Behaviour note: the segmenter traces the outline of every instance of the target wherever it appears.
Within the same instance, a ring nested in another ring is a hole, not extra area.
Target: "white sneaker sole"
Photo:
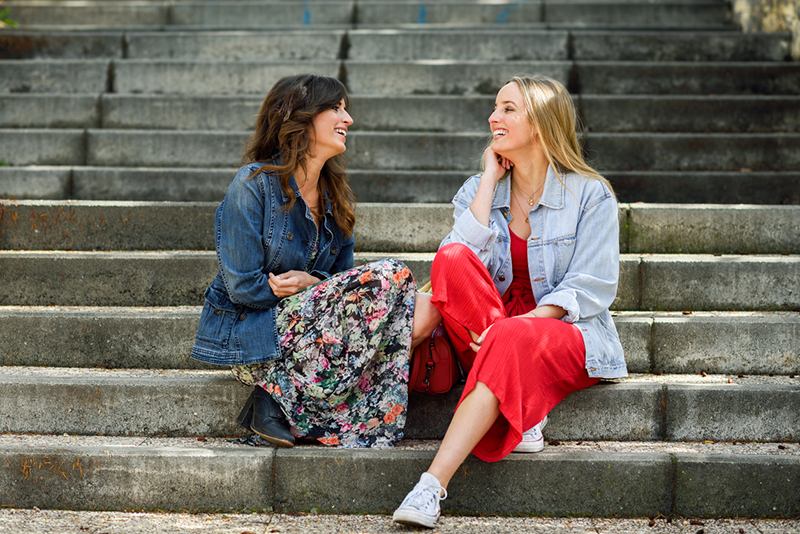
[[[412,526],[420,526],[428,528],[434,528],[438,520],[439,516],[433,517],[423,513],[413,510],[400,508],[395,511],[393,515],[393,521],[399,523]]]
[[[540,452],[544,449],[545,445],[544,440],[533,442],[520,442],[515,448],[512,452],[521,453],[535,453]]]

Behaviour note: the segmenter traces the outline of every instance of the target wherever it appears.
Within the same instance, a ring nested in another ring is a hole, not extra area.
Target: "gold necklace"
[[[545,181],[542,182],[542,183],[533,194],[528,195],[517,183],[517,189],[523,193],[524,194],[528,196],[527,203],[532,207],[535,205],[536,201],[534,200],[534,196],[544,187]]]
[[[517,202],[517,204],[522,213],[525,214],[525,222],[529,224],[529,217],[526,213],[524,209],[521,205],[519,200],[515,194],[514,195],[514,190],[512,187],[511,192],[512,192],[512,196]]]

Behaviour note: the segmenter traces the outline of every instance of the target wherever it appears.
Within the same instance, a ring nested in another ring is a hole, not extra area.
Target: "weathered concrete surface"
[[[206,288],[219,269],[213,252],[51,252],[35,252],[19,253],[0,251],[0,304],[12,305],[128,306],[157,306],[200,305]]]
[[[423,30],[413,31],[379,30],[355,30],[348,32],[349,47],[347,59],[360,61],[373,60],[407,61],[424,60],[511,61],[532,60],[569,60],[568,35],[567,31],[523,31],[507,30],[500,32],[494,29],[485,30],[459,31],[427,31]],[[462,5],[455,9],[462,9]]]
[[[0,124],[4,128],[64,128],[68,129],[85,128],[95,128],[100,126],[100,98],[96,95],[46,94],[0,95]]]
[[[756,171],[749,169],[740,171],[608,171],[604,173],[614,187],[620,202],[689,203],[716,203],[735,204],[739,203],[780,205],[781,204],[800,205],[800,171]]]
[[[176,26],[192,26],[212,28],[226,27],[240,29],[283,28],[293,26],[321,26],[349,24],[353,22],[354,2],[333,0],[322,2],[278,2],[271,8],[259,1],[227,2],[212,3],[202,2],[198,3],[184,2],[170,5],[170,24]]]
[[[746,133],[800,132],[800,97],[773,95],[737,95],[719,96],[697,95],[581,95],[577,101],[583,123],[592,132],[683,132]]]
[[[680,516],[701,517],[764,517],[783,518],[800,516],[800,462],[795,458],[776,457],[755,455],[742,462],[740,457],[731,455],[699,455],[677,454],[674,513]]]
[[[533,458],[529,455],[512,455],[502,462],[486,463],[471,457],[462,466],[447,489],[453,497],[442,502],[443,511],[462,514],[583,515],[601,516],[616,515],[622,510],[633,516],[666,514],[670,507],[669,483],[672,466],[669,456],[644,454],[616,455],[589,453],[582,455],[550,453]],[[305,511],[321,505],[341,513],[391,512],[414,485],[433,457],[433,452],[411,451],[353,451],[343,455],[340,451],[295,449],[277,451],[275,493],[285,500],[280,509],[289,512]],[[306,481],[317,478],[322,470],[330,483],[309,485]],[[357,494],[343,489],[352,488]],[[536,491],[528,490],[534,484]]]
[[[772,94],[795,95],[800,84],[800,66],[789,62],[637,62],[593,62],[577,61],[576,65],[581,91],[588,94]]]
[[[187,60],[147,60],[131,59],[113,61],[114,77],[114,93],[174,93],[192,95],[215,94],[254,94],[265,95],[278,79],[284,76],[303,73],[311,73],[332,77],[338,77],[340,69],[338,61],[320,61],[312,60],[299,62],[282,60],[267,61]]]
[[[618,316],[613,317],[623,348],[628,371],[632,373],[647,373],[652,369],[651,355],[651,346],[652,342],[651,333],[653,318],[642,316]]]
[[[357,250],[364,251],[408,252],[435,252],[443,238],[448,235],[452,228],[452,206],[447,204],[410,204],[372,203],[356,205],[356,225],[354,232]]]
[[[43,26],[49,26],[60,29],[67,27],[100,27],[105,29],[117,27],[150,26],[167,24],[169,7],[167,3],[135,2],[106,2],[102,3],[90,2],[67,3],[58,1],[47,1],[35,2],[15,1],[12,6],[13,12],[13,20],[19,24],[21,28]]]
[[[236,418],[252,390],[236,381],[229,372],[186,372],[166,371],[148,372],[146,377],[123,375],[115,372],[87,371],[79,378],[74,373],[60,374],[55,370],[49,374],[5,375],[0,382],[1,432],[21,433],[135,436],[198,436],[211,435],[234,436],[246,434],[245,429],[236,423]]]
[[[0,201],[0,250],[103,250],[110,251],[133,250],[214,250],[214,211],[219,203],[178,203],[162,202],[144,203],[140,202],[74,201],[58,202],[36,201],[22,201],[14,202]]]
[[[3,447],[0,451],[3,460],[0,466],[0,504],[4,507],[12,506],[21,508],[147,510],[200,510],[217,512],[237,510],[263,510],[268,508],[274,497],[270,482],[276,450],[269,448],[255,449],[249,448],[218,450],[183,448],[139,448],[65,447],[57,449]]]
[[[593,156],[593,163],[601,169],[630,170],[698,170],[702,171],[773,170],[800,170],[800,133],[776,134],[737,134],[623,133],[617,134],[595,133],[587,135],[587,148]]]
[[[722,2],[714,1],[700,1],[683,3],[659,2],[594,2],[590,0],[585,2],[546,2],[543,21],[554,24],[563,23],[574,27],[584,25],[591,27],[607,25],[618,28],[685,28],[688,20],[690,25],[718,25],[727,20],[728,7]]]
[[[800,421],[800,387],[779,385],[753,385],[746,387],[734,385],[718,385],[674,384],[667,387],[666,440],[671,441],[700,441],[707,440],[730,441],[797,441],[799,437]]]
[[[0,60],[0,94],[27,93],[85,93],[94,94],[101,93],[107,90],[109,81],[109,72],[111,61],[105,60],[66,60],[62,59],[54,60]]]
[[[197,306],[176,308],[169,307],[153,308],[140,308],[0,307],[0,331],[2,335],[2,349],[0,353],[0,365],[70,367],[92,367],[114,369],[132,368],[159,369],[220,369],[189,357],[197,329],[201,308]]]
[[[643,204],[630,204],[628,214],[627,252],[644,253],[673,253],[693,254],[704,253],[727,254],[800,254],[800,206],[709,205],[705,204],[677,205]]]
[[[345,32],[328,30],[318,31],[293,31],[259,32],[233,31],[206,32],[130,33],[126,35],[127,51],[126,57],[130,59],[172,59],[181,58],[227,60],[235,61],[252,60],[334,60],[339,58]],[[274,17],[280,10],[265,8]],[[264,88],[265,95],[269,88]]]
[[[688,256],[656,255],[642,257],[642,294],[641,309],[670,311],[689,310],[796,310],[800,305],[800,256]]]
[[[605,60],[628,61],[784,61],[789,53],[789,35],[785,33],[779,34],[742,34],[738,32],[700,31],[586,31],[575,30],[570,32],[574,52],[571,58],[580,61],[601,61]]]
[[[4,28],[0,37],[0,59],[82,59],[121,58],[123,54],[123,38],[121,32],[61,32],[57,31],[37,32]]]
[[[241,96],[235,95],[204,95],[188,97],[183,95],[123,95],[107,94],[101,95],[102,127],[108,129],[149,129],[210,130],[254,131],[256,116],[268,89],[264,89],[264,95]]]
[[[167,201],[219,202],[223,199],[231,180],[236,172],[236,165],[227,168],[213,169],[187,168],[158,168],[88,167],[74,167],[73,172],[73,184],[72,195],[74,199],[93,200]]]
[[[20,166],[39,165],[84,165],[86,158],[86,143],[84,131],[73,129],[54,130],[44,129],[0,129],[0,162],[4,165]]]
[[[548,75],[567,85],[572,66],[572,62],[560,61],[513,61],[499,62],[428,60],[408,62],[374,61],[360,61],[348,60],[343,62],[346,73],[347,85],[352,94],[384,94],[399,95],[422,94],[461,95],[495,95],[505,82],[515,74],[524,73],[535,73]]]
[[[488,118],[494,106],[494,96],[410,95],[388,98],[381,96],[364,96],[352,96],[350,112],[355,121],[351,130],[455,132],[488,132],[489,128]],[[456,189],[451,192],[451,196],[455,193]]]
[[[359,1],[355,23],[368,25],[437,24],[460,25],[467,24],[505,23],[527,23],[542,21],[542,2],[533,0],[529,2],[517,3],[443,2],[438,1],[422,5],[415,2],[391,2]]]
[[[0,198],[7,199],[23,199],[28,198],[61,200],[68,196],[71,171],[70,167],[26,167],[22,168],[8,167],[0,167]]]
[[[653,322],[654,358],[653,369],[669,373],[699,373],[703,371],[713,374],[800,374],[800,315],[792,314],[788,316],[708,316],[656,317]]]
[[[357,201],[368,202],[411,202],[434,203],[450,202],[460,187],[470,175],[470,171],[445,171],[363,170],[349,169],[350,183]]]

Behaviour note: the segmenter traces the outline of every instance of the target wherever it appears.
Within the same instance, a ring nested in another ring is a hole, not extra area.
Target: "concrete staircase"
[[[728,4],[714,0],[507,2],[232,1],[208,3],[115,0],[80,2],[5,1],[20,29],[0,29],[0,163],[0,234],[0,433],[0,506],[87,509],[387,512],[397,505],[433,455],[428,445],[442,436],[461,388],[443,397],[412,396],[406,442],[392,451],[300,447],[290,450],[242,447],[223,438],[242,435],[233,419],[250,391],[221,370],[188,359],[204,290],[216,272],[212,230],[214,209],[226,190],[257,108],[272,83],[286,73],[310,71],[342,78],[351,92],[356,123],[347,141],[351,178],[358,197],[357,260],[391,256],[405,260],[421,282],[427,280],[433,253],[452,222],[449,199],[477,166],[496,89],[514,72],[546,73],[567,84],[581,110],[588,154],[616,187],[620,200],[622,275],[615,316],[633,376],[573,394],[553,411],[546,433],[553,444],[539,456],[514,455],[494,465],[470,459],[453,484],[445,509],[462,514],[755,517],[800,517],[800,65],[787,60],[788,34],[743,34],[730,24]],[[722,441],[741,443],[741,454],[722,453]]]

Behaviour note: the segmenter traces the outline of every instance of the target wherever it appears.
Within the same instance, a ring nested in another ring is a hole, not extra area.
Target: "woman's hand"
[[[269,284],[274,294],[278,297],[287,297],[293,295],[302,290],[321,281],[321,280],[304,271],[291,270],[277,275],[273,273],[269,273]]]
[[[489,331],[493,325],[491,325],[479,336],[475,337],[476,335],[470,331],[470,334],[474,337],[474,341],[470,343],[470,346],[474,352],[478,352]]]
[[[496,184],[504,175],[509,170],[514,166],[513,162],[495,152],[491,146],[490,146],[485,149],[483,156],[484,170],[483,176],[493,180],[492,185]]]

